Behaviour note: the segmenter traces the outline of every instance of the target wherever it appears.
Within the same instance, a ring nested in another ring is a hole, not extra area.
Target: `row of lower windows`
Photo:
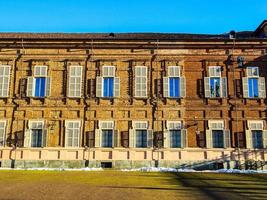
[[[31,139],[29,147],[41,147],[45,146],[45,140],[43,131],[39,129],[31,129]],[[136,148],[143,148],[152,147],[148,145],[148,135],[147,130],[136,130],[136,134],[134,140],[135,145],[133,146]],[[220,130],[213,130],[211,138],[212,141],[211,148],[225,148],[225,138],[224,131]],[[182,143],[182,139],[181,130],[169,130],[169,148],[181,148],[183,147]],[[107,148],[114,147],[114,135],[113,130],[102,130],[101,139],[99,147]],[[251,133],[251,147],[253,148],[260,149],[264,148],[263,131],[259,130],[252,130]],[[67,138],[66,147],[79,147],[79,132],[70,132]]]
[[[132,128],[128,130],[127,139],[127,145],[121,145],[125,147],[138,148],[147,148],[155,146],[158,146],[157,142],[161,141],[164,148],[184,148],[188,146],[187,143],[188,137],[186,129],[183,129],[182,121],[166,121],[166,128],[163,132],[161,139],[149,129],[147,121],[132,121]],[[99,121],[98,128],[90,135],[93,136],[93,144],[89,147],[115,147],[120,146],[125,139],[125,137],[114,128],[114,121]],[[206,148],[231,148],[231,136],[230,131],[225,129],[224,122],[223,120],[208,120],[208,125],[205,132],[206,142]],[[47,131],[44,120],[38,121],[34,121],[30,120],[28,123],[28,128],[25,132],[24,137],[24,147],[43,147],[47,146]],[[266,148],[267,144],[267,130],[264,130],[264,122],[261,120],[247,120],[246,141],[246,148]],[[80,147],[81,133],[81,128],[82,124],[80,120],[65,120],[65,147]],[[0,146],[4,146],[6,135],[5,137],[6,127],[6,121],[0,121]]]
[[[96,77],[96,85],[95,92],[96,97],[111,98],[120,96],[120,78],[115,76],[115,66],[103,66],[102,75]],[[186,81],[185,76],[182,75],[180,66],[168,66],[168,75],[163,78],[163,96],[167,98],[182,98],[186,96]],[[35,66],[33,76],[27,78],[27,97],[33,97],[42,98],[50,96],[51,86],[51,77],[47,76],[47,66]],[[221,77],[221,66],[211,66],[209,69],[209,74],[204,79],[205,98],[222,98],[227,97],[227,77]],[[259,72],[258,67],[247,67],[247,76],[242,78],[243,94],[244,98],[266,98],[265,78],[259,76]],[[68,81],[67,86],[68,88],[67,97],[79,98],[82,96],[83,74],[83,66],[70,66],[68,69]],[[135,97],[148,98],[148,67],[144,66],[135,66],[134,84],[135,92]],[[0,65],[0,97],[7,97],[8,95],[10,76],[10,66],[6,65]]]

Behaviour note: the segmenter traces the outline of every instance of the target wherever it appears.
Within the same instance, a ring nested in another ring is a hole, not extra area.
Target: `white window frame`
[[[181,77],[181,67],[179,66],[168,66],[168,77]]]
[[[148,121],[132,121],[132,128],[135,130],[148,130],[149,126],[148,128]]]
[[[208,128],[211,130],[224,130],[225,128],[224,120],[208,120]]]
[[[110,130],[112,129],[113,131],[114,127],[114,121],[108,121],[102,120],[100,121],[99,122],[99,129]]]
[[[43,137],[45,133],[45,129],[44,124],[45,126],[45,121],[43,120],[29,120],[28,122],[28,126],[30,131],[29,144],[31,148],[32,146],[32,129],[41,129],[42,131],[42,147],[43,145],[43,141],[44,137]],[[36,126],[32,125],[35,123],[38,125]],[[41,147],[36,147],[39,148]]]
[[[51,90],[51,77],[47,76],[47,74],[48,66],[35,65],[33,69],[33,76],[29,77],[28,76],[27,85],[27,96],[29,97],[38,98],[42,98],[50,96]],[[44,97],[41,97],[35,96],[35,92],[36,88],[35,89],[36,83],[36,78],[40,78],[42,77],[46,79],[45,92],[45,93]],[[29,90],[31,89],[31,93]],[[28,88],[30,87],[31,85],[31,88]]]
[[[221,77],[221,75],[222,67],[220,66],[209,66],[209,77]]]
[[[166,122],[167,124],[166,123],[167,130],[181,130],[183,127],[183,122],[181,121],[168,121]]]
[[[81,127],[81,120],[65,120],[65,147],[70,148],[76,148],[80,147],[80,143]],[[70,129],[79,129],[78,138],[78,142],[77,146],[74,146],[74,140],[72,137],[72,141],[71,143],[73,144],[69,145],[68,142],[68,130]],[[72,128],[68,127],[69,123],[78,123],[78,128],[74,128],[74,127]]]
[[[0,65],[0,68],[3,68],[3,74],[0,74],[0,76],[2,79],[0,91],[0,97],[8,97],[9,93],[10,79],[11,66],[9,65]],[[8,70],[8,74],[6,76],[5,72],[6,74],[6,70]],[[6,79],[7,77],[7,82],[4,81],[4,79]],[[6,89],[5,87],[4,89],[4,85],[7,85]],[[6,93],[3,92],[6,91]]]
[[[135,66],[135,97],[140,98],[147,98],[148,94],[147,93],[147,85],[148,67],[146,66]],[[142,74],[142,71],[140,75],[137,75],[137,69],[143,71],[141,70],[145,69],[145,74]],[[137,82],[137,78],[140,78],[141,81],[144,77],[145,78],[145,82]],[[137,89],[137,85],[140,85],[140,90]],[[145,85],[145,90],[142,89],[142,86]],[[141,94],[145,93],[144,94],[144,95]],[[138,94],[139,92],[139,96]]]
[[[246,69],[246,74],[248,78],[258,78],[259,76],[259,67],[255,66],[248,66]],[[255,70],[256,74],[251,73]]]
[[[214,99],[222,98],[226,98],[228,96],[227,85],[227,77],[222,77],[221,71],[222,73],[222,67],[220,66],[209,66],[208,68],[208,72],[209,72],[207,77],[204,77],[204,83],[205,97],[208,98],[216,98]],[[218,97],[211,97],[210,82],[211,78],[219,78],[220,82],[220,96]]]
[[[109,66],[106,65],[102,66],[102,77],[115,77],[115,73],[116,67],[114,66]]]
[[[68,88],[68,97],[76,98],[80,98],[82,95],[82,91],[83,75],[83,66],[77,65],[72,65],[70,66],[69,67]],[[80,69],[80,73],[79,75],[75,74],[73,75],[71,74],[72,70],[76,71],[77,69],[77,67],[79,71]],[[71,94],[71,87],[72,83],[74,85],[74,89]],[[79,83],[80,87],[78,88],[76,88]],[[77,92],[79,93],[78,95],[76,94]],[[74,81],[73,83],[71,82]],[[80,82],[79,80],[80,78]]]
[[[0,126],[0,131],[2,128],[3,131],[3,137],[1,138],[3,142],[2,146],[1,144],[0,147],[4,147],[6,142],[5,143],[6,133],[7,121],[5,120],[0,120],[0,123],[3,123],[4,124],[3,127]]]
[[[44,65],[43,66],[39,65],[35,65],[37,66],[34,66],[34,75],[32,76],[37,77],[47,77],[47,71],[48,67]]]
[[[264,130],[264,121],[262,120],[247,120],[247,126],[249,130]]]

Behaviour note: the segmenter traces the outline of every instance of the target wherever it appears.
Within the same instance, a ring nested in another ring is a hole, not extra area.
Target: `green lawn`
[[[244,200],[249,199],[267,199],[267,174],[228,174],[206,173],[165,173],[143,172],[98,171],[93,172],[53,171],[4,171],[0,170],[0,199],[6,200],[21,199],[25,200],[32,199],[36,200],[43,199],[79,199],[95,199],[99,200],[110,199],[124,199],[149,200],[158,199],[162,200],[183,199],[206,199],[227,200],[240,199]]]

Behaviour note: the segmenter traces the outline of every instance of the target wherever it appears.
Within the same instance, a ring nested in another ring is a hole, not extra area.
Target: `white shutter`
[[[114,97],[119,97],[120,95],[120,78],[119,77],[115,77],[114,80]]]
[[[147,97],[147,67],[145,66],[136,66],[135,69],[135,96],[138,97]]]
[[[248,91],[248,78],[247,77],[243,77],[242,80],[243,93],[243,97],[246,98],[250,97],[249,96]]]
[[[230,140],[231,142],[230,137],[230,130],[224,130],[224,148],[230,148],[231,146]]]
[[[42,147],[46,147],[47,145],[47,136],[48,132],[47,134],[47,129],[44,129],[42,135]]]
[[[148,133],[147,138],[147,147],[153,147],[153,130],[147,130],[147,135]]]
[[[165,148],[170,148],[170,135],[169,130],[165,129],[163,134],[164,144],[163,143],[164,147]]]
[[[70,66],[69,69],[68,86],[68,91],[69,89],[68,96],[71,97],[81,97],[82,81],[82,66]]]
[[[0,121],[0,147],[6,146],[5,145],[5,139],[6,125],[6,121]]]
[[[267,148],[267,130],[263,130],[263,148]]]
[[[129,129],[129,147],[131,148],[135,148],[136,144],[135,130],[133,129]]]
[[[24,147],[30,147],[30,129],[28,129],[25,131],[24,138]]]
[[[222,77],[221,80],[221,88],[222,92],[221,93],[222,97],[227,97],[227,78],[226,77]]]
[[[184,77],[180,77],[180,96],[182,97],[186,97],[186,78]]]
[[[252,141],[252,132],[250,130],[246,130],[246,148],[248,149],[253,148]]]
[[[205,97],[208,98],[210,97],[210,92],[211,94],[210,89],[210,78],[208,77],[204,77],[204,81],[205,93]]]
[[[118,143],[118,139],[119,131],[117,130],[113,130],[112,146],[113,147],[118,147],[119,141]]]
[[[207,129],[206,132],[206,148],[212,148],[213,144],[212,146],[212,130]]]
[[[169,97],[169,78],[167,77],[163,77],[163,96],[165,97]]]
[[[30,97],[34,96],[34,90],[35,92],[34,87],[35,87],[34,84],[35,80],[34,77],[28,77],[27,80],[27,96]]]
[[[46,79],[46,85],[45,96],[50,96],[51,90],[51,79],[52,78],[48,77]]]
[[[266,98],[266,91],[265,82],[265,78],[263,77],[259,77],[258,80],[258,84],[259,94],[259,98]]]
[[[181,129],[181,148],[185,148],[188,147],[187,131],[186,129]]]
[[[8,97],[9,91],[10,75],[10,68],[12,68],[8,65],[1,65],[0,68],[0,96],[3,97]]]
[[[99,129],[95,129],[95,147],[101,147],[101,130]]]
[[[96,77],[96,97],[102,97],[102,91],[103,77]]]

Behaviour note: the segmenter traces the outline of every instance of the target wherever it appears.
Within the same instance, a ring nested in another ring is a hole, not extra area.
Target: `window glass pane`
[[[170,77],[169,80],[170,97],[180,97],[180,79],[177,77]]]
[[[114,78],[110,77],[106,77],[104,78],[104,82],[103,91],[104,89],[103,96],[106,97],[113,97],[114,80]]]
[[[35,97],[44,97],[45,95],[46,82],[46,78],[42,77],[38,77],[40,78],[35,78]]]
[[[249,78],[248,81],[248,87],[249,97],[254,98],[254,97],[258,97],[258,79],[256,78]]]
[[[181,131],[179,130],[170,130],[170,147],[173,148],[181,148]]]
[[[263,148],[263,132],[258,130],[254,130],[256,131],[252,131],[252,138],[253,148]]]
[[[212,130],[212,134],[213,148],[223,148],[224,146],[224,141],[223,130]]]
[[[220,78],[210,78],[210,92],[211,92],[210,96],[213,97],[220,97]]]
[[[113,131],[111,130],[102,130],[102,147],[112,147],[112,139]]]
[[[136,130],[136,147],[139,148],[146,148],[147,146],[147,130]]]
[[[31,147],[42,147],[42,130],[40,129],[32,129],[31,132],[32,132],[31,139]]]

